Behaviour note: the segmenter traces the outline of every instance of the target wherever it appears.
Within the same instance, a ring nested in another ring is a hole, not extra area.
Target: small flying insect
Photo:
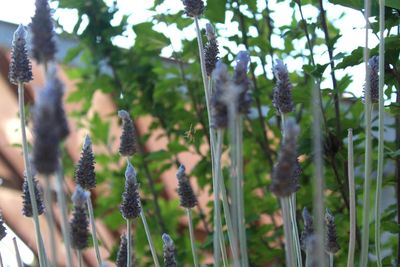
[[[189,142],[193,142],[194,138],[194,134],[196,133],[196,129],[194,128],[192,124],[191,123],[189,130],[185,132],[185,138],[189,140]]]

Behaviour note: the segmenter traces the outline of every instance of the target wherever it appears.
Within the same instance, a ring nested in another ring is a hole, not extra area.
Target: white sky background
[[[359,46],[363,46],[364,40],[364,20],[361,12],[340,6],[325,3],[328,19],[334,22],[335,26],[340,29],[342,36],[335,45],[335,55],[341,52],[348,53]],[[29,24],[34,12],[34,0],[0,0],[0,20],[15,23]],[[117,0],[120,10],[115,17],[113,23],[118,24],[124,15],[130,15],[128,22],[132,24],[148,21],[153,12],[148,10],[154,2],[150,0]],[[195,38],[194,25],[185,29],[183,34],[174,26],[167,27],[164,23],[155,27],[157,31],[162,31],[166,36],[171,38],[172,46],[163,50],[162,55],[167,57],[171,55],[172,51],[181,49],[181,39],[186,38],[191,39]],[[365,77],[363,64],[355,67],[348,68],[344,71],[340,70],[335,73],[339,79],[345,74],[351,74],[354,82],[349,86],[348,90],[357,96],[361,96]],[[243,46],[237,47],[227,41],[224,37],[236,34],[238,27],[237,22],[231,23],[232,13],[228,13],[224,24],[216,24],[220,36],[218,40],[221,45],[229,46],[233,52],[238,52]],[[276,0],[271,0],[269,8],[275,12],[271,15],[276,27],[291,24],[291,13],[286,12],[289,8],[287,3],[276,4]],[[58,10],[54,13],[66,31],[72,31],[77,19],[77,11]],[[2,252],[3,260],[11,266],[15,266],[15,256],[10,253],[13,249],[12,237],[0,242],[0,251]],[[166,12],[175,13],[183,8],[181,0],[165,0],[162,6],[157,9],[157,13]],[[129,47],[134,43],[135,35],[131,28],[123,36],[113,39],[114,43],[123,47]],[[316,63],[325,64],[329,61],[326,45],[314,49]],[[303,59],[299,59],[285,58],[289,71],[302,71]],[[305,18],[310,18],[316,22],[319,12],[316,8],[309,6],[304,6],[303,11]],[[273,35],[272,45],[276,48],[283,48],[283,41],[279,36]],[[325,81],[321,84],[321,88],[332,87],[328,69],[324,72]],[[25,262],[31,262],[33,257],[25,248],[22,254]],[[268,78],[272,79],[271,59],[267,57],[267,64]],[[376,36],[370,33],[370,47],[374,47],[378,42]],[[306,39],[295,40],[295,47],[305,47]],[[265,1],[258,0],[258,6],[260,10],[265,8]],[[201,25],[203,28],[207,20],[201,19]],[[255,70],[261,74],[261,66]],[[300,15],[297,11],[296,16],[300,22]],[[226,51],[222,50],[221,57],[225,55]],[[111,5],[112,0],[104,0]],[[323,37],[322,32],[316,33]],[[251,29],[249,35],[253,34]]]

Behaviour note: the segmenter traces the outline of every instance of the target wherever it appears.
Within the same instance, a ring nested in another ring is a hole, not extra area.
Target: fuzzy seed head
[[[120,208],[122,215],[126,219],[132,219],[136,218],[140,215],[141,211],[140,197],[139,192],[139,185],[136,181],[136,173],[132,165],[128,164],[125,174],[126,175],[125,184],[125,190],[122,196],[123,198]]]
[[[53,22],[51,14],[51,10],[48,3],[48,0],[36,0],[35,4],[36,8],[34,16],[32,18],[32,22],[30,26],[32,34],[32,55],[35,60],[39,63],[45,63],[54,59],[54,56],[56,52],[56,46],[54,38],[55,35]]]
[[[7,234],[6,227],[4,225],[4,221],[1,214],[0,215],[0,242]]]
[[[368,64],[368,75],[370,90],[369,89],[371,103],[378,103],[379,101],[379,56],[374,56],[369,59]],[[364,95],[366,92],[364,88],[364,90]]]
[[[22,191],[23,205],[22,212],[24,216],[28,217],[32,217],[33,215],[33,209],[30,195],[27,177],[26,173],[24,173],[24,179]],[[39,186],[37,179],[33,177],[34,190],[35,196],[38,212],[39,215],[43,214],[45,210],[45,205],[44,207],[42,192]]]
[[[295,179],[294,176],[298,165],[297,158],[297,137],[299,132],[299,128],[293,119],[288,119],[285,125],[285,134],[283,142],[281,146],[281,150],[278,157],[278,161],[274,167],[272,177],[271,191],[278,197],[284,197],[288,196],[297,191],[298,187],[298,179]]]
[[[13,41],[12,40],[11,58],[9,72],[9,78],[10,82],[17,85],[20,83],[26,83],[32,80],[33,78],[31,67],[31,64],[28,58],[28,55],[26,47],[26,37],[27,33],[23,25],[20,24],[14,34]]]
[[[287,113],[293,111],[292,90],[292,85],[289,79],[289,74],[286,65],[281,60],[277,59],[273,70],[276,80],[276,85],[274,89],[273,99],[273,103],[279,112],[283,113]]]
[[[337,240],[337,234],[336,229],[335,218],[327,208],[325,215],[326,229],[326,230],[325,251],[330,254],[335,254],[340,250],[340,246]]]
[[[204,4],[202,0],[182,0],[184,6],[185,14],[189,16],[190,17],[198,17],[202,15],[204,11]]]
[[[118,110],[118,115],[122,120],[122,134],[120,137],[120,144],[119,151],[122,156],[130,156],[136,153],[137,152],[136,137],[134,125],[132,121],[128,112],[124,110],[120,110],[119,112]]]
[[[313,220],[311,215],[306,207],[305,206],[303,210],[303,214],[304,228],[302,234],[301,232],[300,243],[301,247],[305,252],[307,249],[308,240],[314,233]]]
[[[248,51],[240,51],[237,55],[236,60],[236,64],[233,77],[234,83],[240,88],[240,92],[238,100],[238,112],[244,114],[248,114],[252,99],[249,89],[250,89],[250,81],[247,76],[248,66],[250,62],[250,56]]]
[[[75,179],[77,184],[86,190],[90,190],[96,186],[95,164],[95,160],[92,148],[92,144],[89,135],[86,135],[80,158],[75,172]]]
[[[215,85],[215,89],[212,96],[210,101],[211,107],[211,114],[212,116],[211,127],[216,128],[226,128],[228,123],[228,110],[226,104],[224,100],[224,96],[226,93],[228,87],[232,85],[232,80],[228,72],[227,66],[220,61],[218,61],[215,68],[213,72],[214,81]]]
[[[127,238],[126,234],[122,234],[120,238],[120,244],[119,249],[117,253],[116,266],[119,267],[127,267],[127,259],[128,255],[127,251],[127,247],[128,241],[127,243]],[[137,267],[134,255],[132,252],[131,267]]]
[[[206,26],[206,33],[208,41],[205,46],[204,49],[205,64],[206,70],[208,76],[211,76],[213,71],[214,70],[219,59],[218,55],[219,53],[218,42],[217,42],[215,33],[214,29],[211,24],[207,23]]]
[[[163,244],[164,263],[164,267],[176,267],[177,265],[175,257],[175,248],[174,243],[170,236],[168,234],[164,233],[162,236]]]
[[[185,166],[181,165],[178,170],[176,176],[178,180],[178,193],[180,197],[180,204],[182,207],[190,209],[196,206],[198,202],[188,178],[185,173]]]
[[[72,196],[72,201],[74,205],[73,215],[70,223],[71,244],[74,249],[81,250],[85,249],[88,245],[89,231],[89,223],[87,211],[86,206],[86,202],[89,196],[89,192],[84,191],[79,185],[77,185],[75,191]]]

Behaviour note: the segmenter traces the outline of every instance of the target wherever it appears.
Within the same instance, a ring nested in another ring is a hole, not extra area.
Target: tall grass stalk
[[[379,106],[378,110],[379,116],[379,126],[378,149],[378,157],[377,178],[376,185],[375,208],[375,246],[377,261],[377,266],[382,267],[381,245],[381,232],[380,228],[381,222],[381,214],[380,210],[381,206],[382,184],[384,161],[384,51],[384,40],[385,18],[385,0],[379,0],[379,28],[380,32],[379,55]]]
[[[295,251],[294,252],[293,241],[293,236],[291,224],[290,214],[289,197],[284,197],[280,198],[282,213],[284,229],[284,233],[286,244],[285,244],[286,266],[291,267],[292,267],[296,266]]]
[[[22,263],[20,254],[17,242],[15,237],[13,237],[13,241],[15,252],[17,263],[18,267],[23,267],[23,264]]]
[[[192,215],[192,213],[191,209],[188,208],[186,209],[188,221],[189,226],[189,230],[191,245],[192,252],[194,265],[195,267],[199,267],[199,263],[196,250],[195,238],[194,231]]]
[[[347,267],[354,267],[354,258],[356,239],[356,204],[355,193],[354,170],[354,166],[353,143],[353,134],[352,129],[348,129],[348,175],[350,206],[350,226],[349,245]]]
[[[318,82],[316,82],[313,89],[313,99],[312,103],[313,117],[313,140],[314,170],[314,174],[313,199],[314,211],[316,240],[316,245],[314,253],[315,257],[315,262],[317,266],[324,266],[325,264],[324,243],[323,239],[324,235],[324,181],[322,149],[322,132],[321,127],[322,123],[321,118],[321,113],[320,109],[321,105],[320,90],[320,86]]]
[[[127,266],[132,266],[131,260],[132,258],[132,231],[131,226],[132,228],[132,223],[130,219],[126,219],[127,227]]]
[[[334,267],[334,254],[330,253],[329,254],[329,267]]]
[[[81,250],[77,250],[78,265],[79,267],[83,267],[83,261],[82,252]]]
[[[102,265],[102,261],[99,248],[97,236],[96,225],[94,216],[93,207],[91,200],[90,191],[87,200],[87,205],[92,231],[93,244],[95,249],[96,257],[97,257],[98,265],[100,266]]]
[[[44,198],[46,210],[45,214],[49,229],[50,236],[51,256],[51,262],[53,267],[58,266],[57,261],[57,244],[55,238],[55,226],[54,215],[52,207],[53,202],[52,195],[52,191],[51,180],[50,178],[47,174],[45,177],[45,191]]]
[[[64,192],[64,179],[62,163],[61,158],[59,161],[59,165],[58,169],[56,173],[56,189],[57,197],[59,202],[59,206],[61,210],[61,225],[62,233],[65,245],[66,253],[66,261],[67,267],[71,267],[73,266],[72,261],[72,255],[71,246],[70,233],[68,219],[68,212],[66,200]]]
[[[365,90],[365,104],[364,108],[365,126],[365,157],[364,190],[363,203],[362,205],[363,209],[362,228],[361,247],[360,266],[367,266],[368,262],[369,234],[370,200],[371,174],[372,148],[371,149],[372,144],[371,127],[371,102],[369,74],[368,61],[369,57],[368,40],[369,23],[370,9],[370,0],[364,0],[365,7],[364,11],[365,15],[365,39],[364,56],[366,81]]]
[[[141,210],[140,215],[145,231],[146,235],[149,245],[153,259],[154,263],[154,266],[159,267],[161,267],[160,266],[155,248],[151,235],[149,227],[144,213],[142,208],[142,212]]]
[[[36,242],[38,250],[39,260],[40,266],[42,267],[46,266],[46,258],[47,258],[42,238],[39,221],[38,209],[36,200],[35,195],[33,179],[32,171],[29,160],[28,143],[27,144],[26,129],[25,127],[26,123],[25,115],[24,96],[24,87],[22,82],[18,82],[18,94],[19,110],[22,139],[23,156],[24,164],[27,176],[29,192],[30,194],[30,198],[32,205],[32,209],[36,238]]]

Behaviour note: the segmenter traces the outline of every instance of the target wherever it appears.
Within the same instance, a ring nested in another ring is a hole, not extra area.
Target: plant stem
[[[79,267],[83,267],[83,263],[82,252],[81,250],[77,250],[77,254]]]
[[[205,64],[204,53],[204,49],[202,40],[201,33],[198,20],[198,17],[194,17],[195,27],[196,25],[196,30],[198,45],[200,61],[201,70],[203,82],[204,90],[205,90],[206,100],[209,100],[208,94],[210,93],[208,89],[207,80],[207,76]],[[207,110],[210,111],[209,107],[209,103],[210,102],[206,101],[207,106]]]
[[[130,219],[126,219],[127,227],[127,266],[131,266],[132,252],[132,233],[131,224],[132,224]]]
[[[4,267],[3,260],[2,261],[1,251],[0,253],[0,267]]]
[[[365,20],[366,24],[365,29],[365,39],[364,56],[365,70],[366,80],[364,117],[365,117],[365,163],[364,186],[363,206],[362,231],[361,247],[360,266],[367,266],[368,262],[369,234],[370,191],[371,177],[371,163],[372,159],[371,150],[372,143],[371,128],[371,104],[370,87],[368,63],[369,54],[368,43],[368,35],[369,25],[368,20],[370,13],[370,0],[365,0]]]
[[[57,190],[56,190],[60,208],[61,210],[62,233],[65,245],[66,253],[66,259],[67,267],[72,267],[72,255],[71,248],[70,233],[68,219],[68,213],[66,201],[63,184],[64,184],[64,180],[62,162],[60,158],[59,163],[59,167],[57,171],[56,172],[56,179]]]
[[[149,245],[153,259],[155,267],[160,267],[160,266],[155,248],[147,222],[143,209],[140,213],[140,215],[145,231],[146,235]]]
[[[189,230],[191,245],[192,252],[194,264],[195,267],[199,267],[198,257],[197,257],[195,240],[193,223],[192,218],[192,214],[191,209],[187,209],[189,208],[186,209],[188,218]]]
[[[92,231],[93,244],[94,244],[95,251],[99,267],[100,266],[102,265],[102,261],[99,248],[97,237],[96,225],[94,216],[93,207],[91,199],[90,193],[89,191],[89,195],[87,199],[87,204],[89,215]]]
[[[214,266],[218,267],[220,263],[220,251],[225,247],[222,230],[221,214],[220,205],[220,185],[219,180],[220,178],[218,174],[220,170],[220,164],[221,148],[223,140],[222,139],[222,135],[218,134],[217,141],[216,150],[215,147],[215,141],[210,142],[213,144],[211,149],[212,159],[213,184],[214,196],[214,230],[215,230],[213,238],[214,246]],[[211,139],[214,139],[211,134],[214,134],[210,132]],[[219,243],[220,247],[217,245]]]
[[[55,227],[54,216],[52,206],[53,202],[52,197],[52,191],[51,180],[50,178],[47,174],[45,177],[45,184],[46,182],[44,198],[45,202],[46,210],[45,214],[49,229],[50,236],[51,256],[52,262],[52,266],[57,266],[57,249],[55,237]]]
[[[354,167],[353,144],[353,136],[352,129],[348,129],[348,176],[350,204],[350,230],[349,245],[348,256],[347,267],[354,267],[354,256],[356,240],[356,205],[355,192],[354,171]]]
[[[36,198],[35,196],[33,178],[32,172],[29,160],[29,156],[25,125],[26,125],[25,117],[24,94],[24,87],[22,82],[18,82],[18,92],[19,108],[20,122],[22,137],[23,158],[28,182],[28,187],[30,195],[30,199],[32,204],[32,208],[33,216],[36,238],[36,244],[38,249],[39,261],[41,267],[46,266],[46,254],[43,242],[40,228],[38,211]]]
[[[334,254],[330,253],[329,254],[329,265],[330,267],[334,267]]]
[[[17,262],[18,266],[19,267],[23,267],[23,265],[21,259],[20,253],[18,247],[17,242],[15,237],[13,237],[13,241],[16,257]]]
[[[226,251],[225,245],[223,232],[221,230],[219,237],[220,245],[221,249],[222,259],[224,267],[230,266],[229,265],[229,263]]]
[[[381,248],[381,231],[380,227],[381,221],[381,214],[380,210],[381,206],[382,184],[384,161],[384,94],[384,44],[385,10],[385,0],[379,0],[379,28],[380,32],[379,55],[379,106],[378,110],[379,116],[379,127],[378,150],[378,157],[377,178],[376,185],[375,208],[375,245],[377,261],[377,266],[380,267],[382,266]]]
[[[290,216],[289,197],[282,197],[284,198],[280,198],[281,204],[282,213],[284,229],[284,234],[286,243],[285,244],[286,266],[288,267],[292,267],[296,266],[295,256],[294,255],[292,227],[291,226]]]
[[[324,251],[324,240],[323,242],[324,231],[324,181],[322,141],[321,120],[321,114],[320,109],[321,105],[320,90],[319,82],[316,82],[313,89],[313,99],[312,103],[313,117],[313,143],[314,165],[314,178],[313,195],[314,214],[316,230],[316,247],[314,252],[316,256],[315,259],[317,266],[324,266],[325,262]]]

